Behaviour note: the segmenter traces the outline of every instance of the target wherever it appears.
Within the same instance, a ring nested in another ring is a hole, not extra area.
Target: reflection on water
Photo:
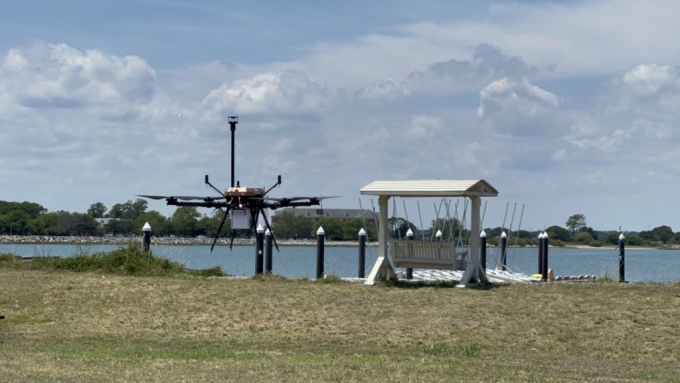
[[[209,246],[154,246],[152,249],[155,255],[183,263],[188,268],[197,269],[213,267],[218,265],[231,275],[253,276],[255,266],[254,257],[255,251],[253,246],[234,246],[231,252],[227,246],[217,246],[211,255]],[[549,267],[555,270],[555,276],[586,275],[600,276],[605,272],[615,279],[618,279],[618,250],[610,249],[569,249],[551,248],[549,254]],[[630,281],[680,281],[680,251],[668,250],[646,250],[626,249],[626,279]],[[273,260],[273,273],[291,277],[314,277],[316,268],[316,248],[312,246],[281,247],[280,253],[274,249]],[[24,256],[56,256],[67,257],[77,254],[116,250],[119,246],[112,245],[22,245],[4,244],[0,246],[0,253],[13,253]],[[325,247],[325,273],[346,277],[356,277],[358,273],[358,251],[356,247]],[[512,249],[508,249],[507,261],[510,269],[530,274],[537,272],[537,249]],[[366,251],[366,276],[377,258],[378,247],[369,247]],[[487,253],[487,268],[494,268],[500,260],[497,249],[490,248]]]

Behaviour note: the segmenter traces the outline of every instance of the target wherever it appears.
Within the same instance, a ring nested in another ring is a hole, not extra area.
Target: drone
[[[241,187],[239,182],[235,182],[234,160],[235,134],[238,116],[228,116],[231,134],[231,185],[224,193],[210,183],[209,176],[205,175],[205,185],[215,190],[220,195],[215,197],[137,195],[141,197],[156,200],[165,199],[168,205],[212,208],[216,210],[226,210],[212,244],[210,251],[214,249],[227,217],[231,212],[231,222],[232,230],[230,242],[230,251],[232,248],[236,230],[241,229],[255,229],[259,216],[261,216],[271,236],[278,252],[279,248],[266,215],[265,209],[275,210],[284,207],[295,207],[320,205],[322,199],[337,198],[333,196],[321,197],[304,197],[272,198],[266,196],[270,191],[282,183],[281,175],[279,175],[276,183],[268,189],[260,188]],[[198,202],[185,202],[187,201],[200,201]]]

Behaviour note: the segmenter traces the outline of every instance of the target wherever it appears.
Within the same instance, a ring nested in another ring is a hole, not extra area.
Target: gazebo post
[[[390,196],[388,195],[379,195],[378,201],[379,207],[379,226],[378,230],[379,246],[379,254],[375,264],[364,285],[373,285],[376,280],[391,278],[396,277],[396,274],[393,269],[388,257],[388,203]]]
[[[481,283],[487,283],[488,281],[485,271],[485,266],[481,266],[480,257],[479,237],[480,235],[480,216],[481,198],[478,196],[470,196],[471,204],[471,228],[469,248],[469,261],[465,272],[458,286],[461,287],[465,287]]]

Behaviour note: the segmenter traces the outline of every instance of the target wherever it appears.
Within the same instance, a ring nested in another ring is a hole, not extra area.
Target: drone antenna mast
[[[234,168],[235,160],[235,135],[236,125],[238,122],[238,116],[228,116],[228,122],[230,126],[231,136],[231,187],[234,187],[235,183],[235,172]]]

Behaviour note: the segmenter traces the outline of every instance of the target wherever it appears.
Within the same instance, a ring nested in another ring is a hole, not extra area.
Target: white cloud
[[[244,115],[262,113],[278,113],[294,115],[299,114],[316,113],[327,108],[329,104],[331,95],[325,86],[308,78],[305,74],[297,70],[288,70],[279,74],[269,73],[263,73],[246,80],[237,80],[230,84],[224,84],[207,95],[203,102],[210,109],[209,116],[214,118],[225,113],[231,115],[240,114]]]
[[[130,106],[134,103],[147,104],[154,95],[155,72],[144,60],[136,56],[121,57],[110,55],[98,50],[79,51],[64,44],[50,44],[38,42],[27,46],[10,50],[0,66],[0,80],[3,92],[10,93],[19,105],[29,108],[70,108],[103,105],[109,106],[123,103]]]
[[[405,133],[405,137],[409,139],[424,139],[428,140],[434,138],[438,133],[442,132],[445,123],[441,117],[422,115],[416,115],[411,117],[410,123]]]
[[[393,76],[390,76],[383,80],[378,80],[355,92],[355,99],[362,100],[377,100],[382,99],[391,101],[397,99],[413,95],[413,91],[409,88],[405,82],[400,81]]]
[[[526,78],[515,80],[504,78],[490,84],[480,91],[480,105],[477,110],[478,118],[497,133],[515,136],[528,136],[533,135],[540,136],[561,134],[562,124],[559,120],[558,107],[560,103],[559,99],[556,95],[529,83]]]
[[[446,93],[466,91],[484,86],[495,80],[506,78],[515,79],[537,74],[540,70],[536,67],[528,64],[519,56],[510,57],[502,53],[499,48],[483,43],[476,46],[472,58],[468,60],[462,60],[452,59],[448,61],[433,64],[425,71],[416,71],[408,75],[408,83],[420,92],[425,93]]]

